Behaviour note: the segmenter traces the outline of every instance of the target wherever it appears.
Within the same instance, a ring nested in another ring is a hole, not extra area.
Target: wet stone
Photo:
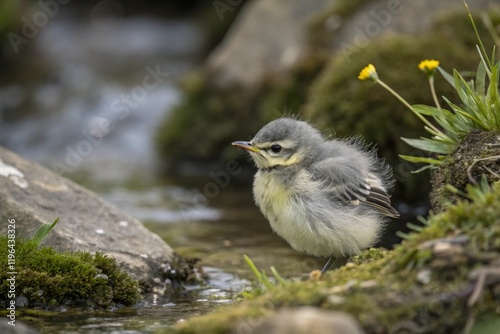
[[[175,261],[180,265],[182,261],[174,256],[172,249],[159,237],[144,227],[142,223],[78,184],[36,163],[31,162],[0,146],[0,158],[4,173],[0,173],[0,228],[6,232],[9,219],[16,219],[16,237],[29,238],[42,224],[53,222],[55,218],[61,217],[57,225],[42,243],[59,251],[78,251],[101,252],[115,259],[125,270],[142,283],[145,290],[154,285],[151,278],[161,271],[160,264]],[[21,175],[23,183],[19,183]]]
[[[261,322],[242,321],[233,329],[232,333],[245,333],[249,332],[256,333],[263,333],[286,334],[290,333],[299,334],[322,333],[347,334],[361,334],[365,333],[356,319],[352,316],[344,312],[328,311],[313,307],[300,307],[298,308],[288,308],[282,309],[275,314],[265,319]]]

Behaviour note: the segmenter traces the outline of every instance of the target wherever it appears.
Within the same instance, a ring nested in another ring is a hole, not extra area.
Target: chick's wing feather
[[[322,190],[332,196],[344,201],[356,201],[354,200],[366,201],[367,198],[370,192],[370,186],[365,177],[364,179],[362,172],[347,159],[342,157],[336,157],[334,158],[328,158],[312,164],[310,170],[313,180],[318,181],[322,183]]]
[[[323,191],[331,197],[342,201],[349,202],[353,205],[358,205],[363,203],[376,209],[382,214],[391,217],[398,217],[399,213],[390,205],[390,198],[376,176],[369,172],[362,162],[355,163],[352,159],[341,157],[335,157],[322,160],[311,165],[310,170],[312,180],[321,182]]]

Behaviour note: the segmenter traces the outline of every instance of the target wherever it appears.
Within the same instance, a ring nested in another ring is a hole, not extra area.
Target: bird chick
[[[254,179],[253,190],[255,202],[269,222],[273,230],[287,241],[295,250],[315,256],[330,257],[321,272],[327,271],[335,259],[346,261],[350,257],[375,244],[378,240],[388,217],[397,218],[400,214],[391,205],[387,190],[393,184],[391,169],[385,162],[378,158],[373,150],[368,150],[358,139],[336,140],[326,140],[320,132],[308,123],[290,118],[281,118],[271,122],[263,127],[250,142],[242,141],[233,142],[232,145],[247,150],[253,159],[258,169]]]

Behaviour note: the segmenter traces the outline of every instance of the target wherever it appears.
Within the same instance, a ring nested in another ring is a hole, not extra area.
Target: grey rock
[[[14,319],[12,320],[7,317],[3,316],[2,315],[2,319],[0,321],[0,333],[5,334],[35,334],[39,333],[38,331],[24,323],[19,321],[18,319]]]
[[[265,319],[248,319],[241,322],[233,329],[233,333],[253,333],[294,334],[308,334],[312,333],[319,334],[327,333],[336,334],[361,334],[365,333],[354,317],[344,312],[322,310],[321,308],[309,307],[289,308],[282,309],[275,314]]]
[[[335,1],[313,0],[300,0],[291,2],[284,0],[258,0],[247,3],[221,44],[212,52],[206,63],[206,67],[211,76],[211,84],[223,89],[234,85],[249,88],[266,77],[287,76],[289,70],[311,52],[308,37],[310,23],[332,7]],[[460,11],[466,13],[463,1],[443,0],[439,1],[429,0],[414,1],[396,0],[378,0],[368,2],[354,11],[345,21],[333,12],[324,21],[326,34],[331,34],[330,38],[326,36],[333,55],[337,53],[348,53],[349,55],[366,47],[369,42],[386,34],[405,34],[410,35],[427,31],[438,16],[451,11]],[[483,10],[492,4],[498,4],[499,0],[468,0],[470,10]]]
[[[160,271],[160,265],[173,259],[173,250],[159,237],[145,228],[140,221],[123,212],[113,205],[105,201],[92,192],[36,163],[28,161],[0,146],[0,230],[7,234],[9,220],[15,219],[16,237],[30,238],[42,223],[52,223],[56,217],[60,217],[59,222],[42,243],[61,251],[100,251],[114,258],[130,274],[143,283],[152,283],[153,275]]]
[[[228,87],[234,85],[251,86],[259,81],[267,73],[286,73],[304,54],[307,49],[307,27],[310,19],[332,3],[328,0],[299,0],[291,2],[286,0],[257,0],[248,3],[242,10],[239,17],[230,30],[221,45],[215,49],[209,57],[207,63],[207,69],[212,75],[215,84],[221,87]]]

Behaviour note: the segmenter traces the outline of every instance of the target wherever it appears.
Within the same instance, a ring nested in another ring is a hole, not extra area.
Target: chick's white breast
[[[272,172],[263,172],[259,171],[256,175],[253,188],[255,201],[275,232],[282,237],[296,250],[316,256],[332,256],[351,255],[359,253],[361,249],[371,246],[377,239],[380,229],[381,219],[375,215],[355,207],[347,207],[343,204],[334,202],[321,191],[321,183],[310,180],[310,175],[305,171],[298,173],[295,180],[287,186]],[[356,210],[362,214],[353,219],[352,214]]]

